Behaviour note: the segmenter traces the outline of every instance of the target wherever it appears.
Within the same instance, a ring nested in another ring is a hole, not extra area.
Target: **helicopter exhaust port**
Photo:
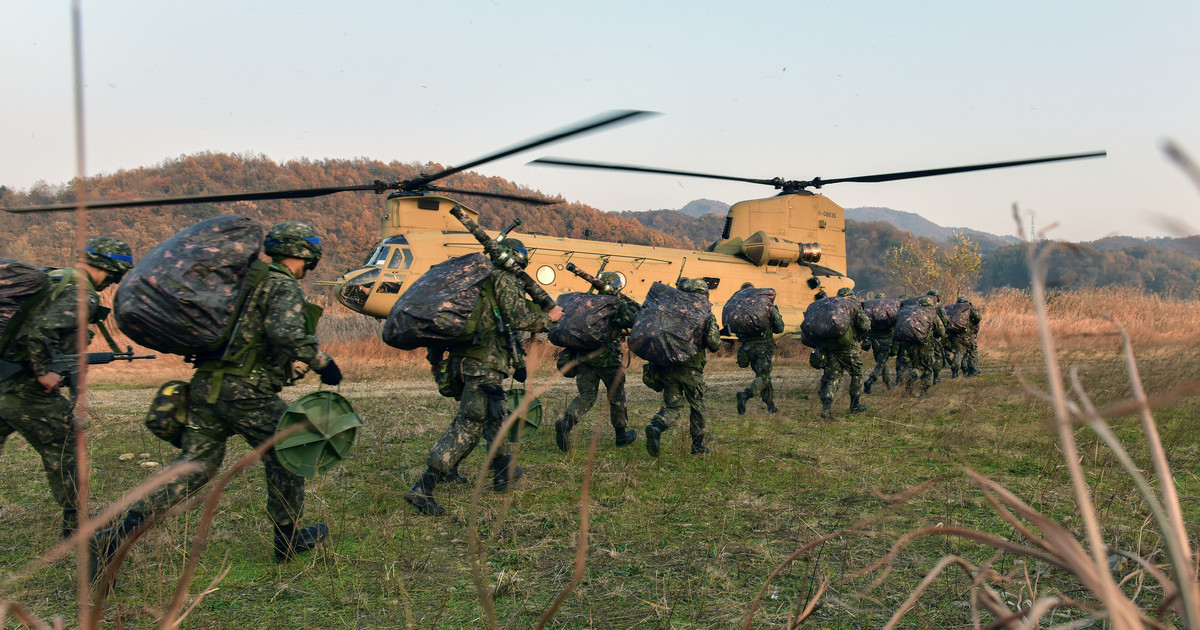
[[[813,263],[819,262],[822,254],[820,243],[797,243],[769,236],[765,231],[758,231],[746,239],[742,245],[742,253],[757,266],[764,266],[770,263],[788,263],[792,262]]]

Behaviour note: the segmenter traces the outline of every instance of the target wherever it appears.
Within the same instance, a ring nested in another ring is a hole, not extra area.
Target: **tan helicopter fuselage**
[[[601,270],[614,271],[625,277],[624,293],[641,302],[654,281],[673,284],[681,277],[702,278],[708,283],[715,314],[720,318],[722,304],[746,282],[777,291],[776,302],[789,332],[798,332],[804,311],[821,288],[832,296],[839,288],[855,286],[846,275],[845,225],[843,209],[822,195],[799,193],[739,202],[729,209],[722,238],[704,251],[678,249],[520,233],[510,235],[521,239],[530,253],[529,273],[553,298],[563,293],[587,291],[592,287],[565,268],[569,262],[596,276]],[[457,256],[482,250],[480,243],[448,212],[457,202],[444,197],[429,194],[389,198],[383,221],[383,238],[362,268],[347,272],[335,281],[337,300],[350,309],[384,319],[400,294],[431,266]],[[473,219],[477,212],[464,208]]]

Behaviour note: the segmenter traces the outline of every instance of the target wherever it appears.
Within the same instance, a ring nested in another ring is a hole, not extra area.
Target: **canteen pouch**
[[[439,394],[447,398],[459,399],[463,391],[465,384],[461,376],[461,372],[456,368],[460,367],[460,363],[448,357],[439,362],[435,376],[435,381],[437,385]]]
[[[152,434],[176,447],[181,447],[181,442],[183,431],[187,423],[188,393],[189,382],[174,380],[165,383],[160,387],[152,402],[145,419],[145,425]]]

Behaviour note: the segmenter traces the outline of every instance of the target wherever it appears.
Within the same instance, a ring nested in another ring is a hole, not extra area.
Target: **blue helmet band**
[[[133,257],[131,256],[116,254],[107,254],[99,252],[91,248],[84,248],[84,251],[101,256],[103,256],[117,261],[124,262],[133,263]]]
[[[314,245],[321,245],[321,239],[318,237],[294,237],[299,240],[303,240],[310,243]],[[268,241],[263,244],[266,246],[272,246],[285,244],[281,241]]]

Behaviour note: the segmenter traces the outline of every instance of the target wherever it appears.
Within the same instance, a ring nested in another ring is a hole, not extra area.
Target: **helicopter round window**
[[[550,284],[555,280],[556,274],[554,268],[548,265],[543,265],[536,270],[536,278],[538,282],[544,285]]]

